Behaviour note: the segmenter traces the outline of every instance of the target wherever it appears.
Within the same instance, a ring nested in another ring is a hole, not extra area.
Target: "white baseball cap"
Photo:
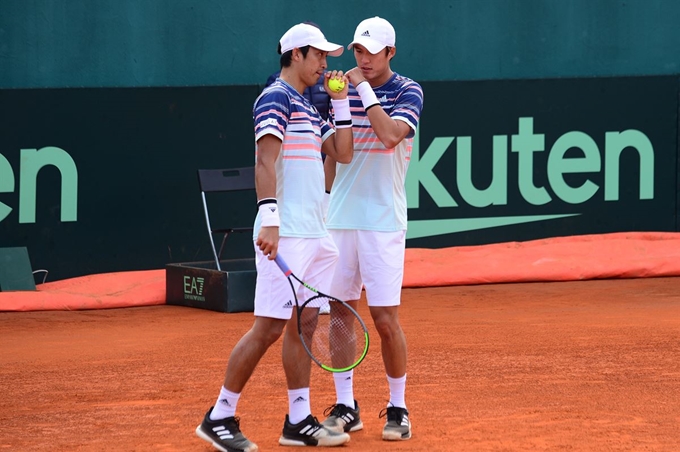
[[[375,16],[375,17],[363,20],[356,28],[353,42],[348,45],[348,49],[352,49],[355,44],[363,45],[371,54],[376,54],[386,47],[395,47],[396,35],[393,26],[385,19]]]
[[[343,52],[343,46],[327,41],[320,29],[310,24],[300,23],[290,28],[280,39],[281,51],[282,54],[295,48],[299,48],[307,46],[311,46],[320,50],[329,52],[330,56],[340,56]]]

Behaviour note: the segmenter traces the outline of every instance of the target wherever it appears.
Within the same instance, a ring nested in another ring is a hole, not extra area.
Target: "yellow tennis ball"
[[[329,89],[334,92],[341,92],[344,88],[345,84],[343,80],[335,78],[331,78],[328,82]]]

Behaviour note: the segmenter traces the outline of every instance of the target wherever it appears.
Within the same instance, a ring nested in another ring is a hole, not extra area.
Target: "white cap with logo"
[[[320,50],[328,52],[332,56],[340,56],[343,52],[343,46],[327,41],[320,29],[312,25],[301,23],[290,28],[280,39],[281,51],[282,54],[295,48],[299,48],[307,46],[311,46]]]
[[[395,47],[396,35],[393,26],[385,19],[376,16],[365,20],[357,26],[354,36],[353,42],[348,45],[348,49],[351,49],[356,43],[364,47],[372,54],[376,54],[386,47]]]

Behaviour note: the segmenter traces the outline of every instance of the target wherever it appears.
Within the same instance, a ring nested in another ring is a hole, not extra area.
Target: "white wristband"
[[[363,81],[357,85],[356,89],[362,101],[365,110],[367,110],[373,106],[380,105],[380,103],[375,93],[370,85],[367,81]]]
[[[351,115],[350,108],[349,99],[345,98],[346,99],[331,99],[331,102],[334,112],[335,121],[343,121],[352,120]]]
[[[268,198],[262,200],[258,202],[258,209],[261,220],[261,227],[280,227],[280,220],[277,203],[276,199],[272,198]]]

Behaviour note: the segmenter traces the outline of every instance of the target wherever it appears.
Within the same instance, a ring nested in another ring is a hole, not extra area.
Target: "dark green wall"
[[[431,248],[529,240],[558,236],[633,231],[678,231],[678,76],[424,82],[425,106],[414,142],[406,183],[409,212],[408,246]],[[212,257],[195,170],[252,166],[254,162],[252,103],[260,89],[253,85],[206,87],[46,89],[0,90],[0,233],[0,247],[28,247],[33,268],[48,268],[50,280],[103,272],[160,268],[171,262],[208,261]],[[257,207],[254,191],[209,196],[212,226],[251,227]],[[224,258],[254,256],[250,234],[230,236]]]
[[[659,75],[680,73],[680,2],[676,0],[465,0],[434,1],[390,0],[345,0],[332,9],[330,2],[312,0],[240,2],[225,0],[99,0],[77,1],[51,0],[0,0],[0,88],[189,86],[258,84],[279,67],[275,48],[280,35],[292,24],[310,19],[321,25],[328,38],[347,45],[359,20],[379,14],[396,25],[398,55],[393,68],[419,81],[498,79],[620,75]],[[332,66],[346,69],[354,65],[349,51]]]

